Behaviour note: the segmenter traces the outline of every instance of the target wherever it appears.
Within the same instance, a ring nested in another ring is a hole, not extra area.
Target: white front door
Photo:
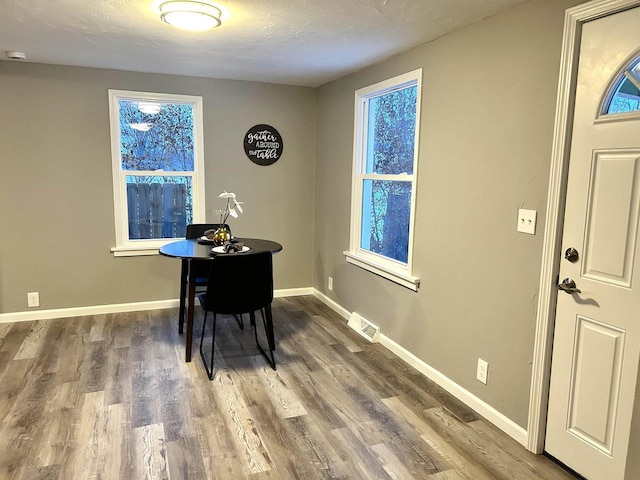
[[[563,254],[572,247],[577,251],[577,259],[561,259],[559,282],[570,278],[580,292],[572,291],[569,279],[567,290],[558,292],[545,450],[590,480],[620,480],[624,477],[640,352],[640,257],[638,235],[640,204],[640,117],[615,121],[597,120],[601,101],[613,76],[635,54],[640,54],[640,7],[585,23],[581,43],[562,246]]]

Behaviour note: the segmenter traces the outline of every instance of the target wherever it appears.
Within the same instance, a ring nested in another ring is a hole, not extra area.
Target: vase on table
[[[214,233],[213,238],[214,243],[219,246],[223,246],[226,241],[230,241],[231,237],[230,231],[224,226],[220,226]]]

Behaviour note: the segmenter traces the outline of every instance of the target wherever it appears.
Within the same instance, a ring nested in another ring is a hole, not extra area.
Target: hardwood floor
[[[191,363],[184,363],[184,338],[177,333],[177,309],[0,325],[0,479],[313,479],[317,478],[458,480],[521,479],[569,479],[573,477],[545,458],[530,453],[378,344],[370,344],[346,327],[346,322],[313,297],[276,298],[273,308],[277,345],[278,372],[272,370],[256,348],[251,327],[241,330],[233,317],[219,317],[214,381],[209,382],[196,349]],[[202,316],[198,311],[195,330],[199,335]]]

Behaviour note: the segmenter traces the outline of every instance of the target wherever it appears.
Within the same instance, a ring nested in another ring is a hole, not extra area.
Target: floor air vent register
[[[380,327],[372,323],[357,313],[353,312],[350,317],[348,321],[348,326],[354,330],[362,336],[368,340],[373,343],[378,343],[380,334]]]

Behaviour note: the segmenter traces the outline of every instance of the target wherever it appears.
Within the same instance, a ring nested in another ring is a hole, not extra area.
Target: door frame
[[[527,435],[527,449],[535,453],[542,453],[544,449],[549,391],[557,290],[556,286],[560,267],[563,225],[574,107],[578,65],[582,27],[584,23],[632,8],[640,5],[640,0],[594,0],[569,9],[565,12],[565,18],[553,142],[542,256],[542,265],[539,289],[532,369]]]

